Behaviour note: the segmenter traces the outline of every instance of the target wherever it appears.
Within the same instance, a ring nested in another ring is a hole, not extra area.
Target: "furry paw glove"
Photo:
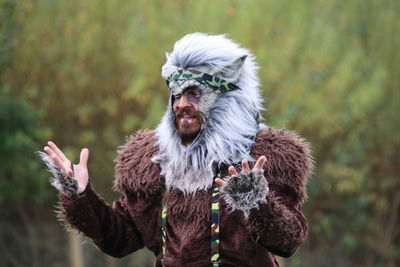
[[[268,183],[263,174],[263,169],[256,169],[258,170],[247,171],[243,171],[235,175],[229,176],[225,185],[220,189],[224,193],[223,197],[227,205],[230,212],[237,210],[241,210],[244,214],[245,218],[248,218],[251,209],[258,208],[260,203],[266,203],[266,197],[269,190]]]
[[[55,164],[51,157],[46,154],[47,153],[41,152],[39,151],[38,153],[41,158],[46,165],[48,169],[49,172],[53,174],[53,176],[49,180],[52,186],[56,188],[57,190],[71,199],[76,199],[78,196],[78,184],[76,180],[70,177],[62,170],[56,165]]]

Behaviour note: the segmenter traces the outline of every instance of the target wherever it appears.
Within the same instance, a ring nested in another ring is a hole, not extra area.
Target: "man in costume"
[[[90,186],[87,165],[89,150],[82,149],[80,164],[73,165],[53,142],[49,142],[41,154],[53,175],[52,184],[60,191],[61,207],[60,217],[70,226],[91,239],[103,252],[116,257],[122,257],[144,247],[152,251],[156,257],[156,266],[278,266],[275,255],[290,257],[307,237],[307,222],[301,211],[301,206],[307,198],[306,183],[312,167],[308,144],[294,132],[272,129],[260,123],[262,104],[254,56],[248,51],[224,36],[195,33],[185,36],[175,43],[173,51],[168,54],[162,73],[171,94],[166,112],[157,129],[136,132],[119,151],[116,167],[115,188],[124,195],[110,206],[104,202]]]

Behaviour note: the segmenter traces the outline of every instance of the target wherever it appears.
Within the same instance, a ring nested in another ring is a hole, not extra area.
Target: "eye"
[[[197,91],[192,91],[190,94],[190,96],[198,99],[202,96],[201,95],[200,91],[196,90]]]
[[[193,91],[189,91],[187,95],[188,96],[188,100],[192,103],[198,104],[200,100],[201,96],[201,92],[198,90],[191,90]]]
[[[172,104],[176,104],[179,103],[180,99],[182,95],[183,94],[175,94],[177,95],[173,95],[172,98]]]
[[[191,89],[187,91],[186,90],[186,94],[188,97],[195,98],[199,99],[201,96],[201,92],[200,90],[196,88],[193,88]]]

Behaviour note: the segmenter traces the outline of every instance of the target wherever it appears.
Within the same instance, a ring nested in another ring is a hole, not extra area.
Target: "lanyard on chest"
[[[211,207],[211,261],[214,266],[219,266],[220,260],[220,253],[219,249],[220,241],[219,237],[220,227],[220,191],[218,186],[213,182],[212,192]],[[162,211],[161,215],[162,227],[162,251],[164,258],[166,251],[166,237],[167,215],[167,209],[166,204],[165,195],[164,193],[162,200]],[[214,178],[220,178],[220,173],[219,168]]]

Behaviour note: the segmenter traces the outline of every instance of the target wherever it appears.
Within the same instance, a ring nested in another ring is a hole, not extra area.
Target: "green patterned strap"
[[[215,266],[219,266],[220,260],[220,253],[219,249],[220,241],[219,237],[220,225],[220,191],[218,186],[217,186],[214,181],[212,190],[211,213],[211,261],[214,267]],[[216,177],[216,178],[220,178],[220,171],[218,170]]]
[[[211,209],[211,261],[214,266],[219,266],[220,260],[219,246],[220,242],[219,237],[219,220],[220,198],[220,194],[218,186],[213,182],[212,194]],[[162,227],[161,229],[162,233],[162,249],[163,257],[165,257],[166,249],[166,240],[167,210],[165,198],[165,193],[162,199],[162,211],[161,215]],[[220,174],[219,170],[215,178],[220,178]]]
[[[171,74],[166,81],[168,87],[170,82],[178,80],[194,80],[202,84],[211,88],[218,93],[222,93],[238,89],[240,88],[234,84],[223,79],[209,74],[200,72],[192,69],[191,70],[187,69],[179,69]]]
[[[162,253],[163,257],[165,257],[166,249],[166,233],[167,215],[167,211],[165,198],[165,194],[163,194],[162,201],[162,212],[161,214],[162,226],[161,230],[162,234]]]

